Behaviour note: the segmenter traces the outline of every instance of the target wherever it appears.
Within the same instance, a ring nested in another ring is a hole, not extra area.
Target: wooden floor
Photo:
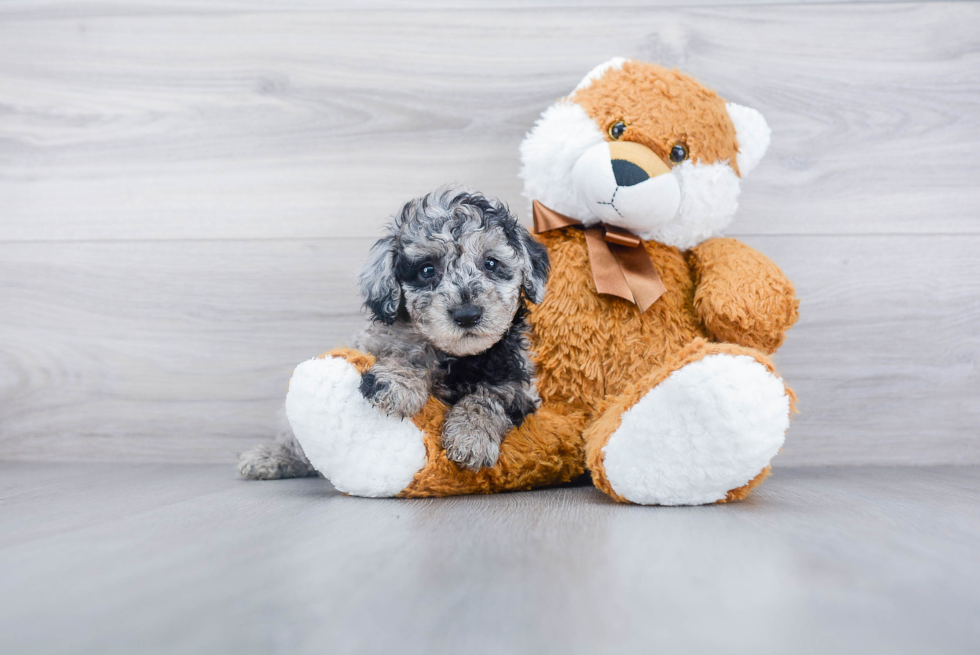
[[[742,504],[696,508],[649,508],[617,505],[589,486],[482,497],[405,501],[343,497],[321,478],[254,483],[236,479],[230,466],[0,463],[0,652],[5,653],[590,653],[977,653],[980,642],[980,467],[781,469],[755,496]]]

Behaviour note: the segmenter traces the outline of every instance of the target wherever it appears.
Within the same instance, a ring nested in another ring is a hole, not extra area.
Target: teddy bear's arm
[[[694,304],[699,317],[711,336],[716,340],[754,348],[772,354],[783,342],[786,330],[794,324],[798,317],[798,303],[793,285],[773,262],[757,251],[733,239],[715,238],[694,247],[689,254],[697,285],[694,298]]]

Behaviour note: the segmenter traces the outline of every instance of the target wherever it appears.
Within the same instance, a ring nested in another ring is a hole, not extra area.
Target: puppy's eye
[[[419,277],[422,279],[429,279],[433,278],[436,274],[436,268],[430,264],[425,264],[419,271]]]
[[[487,257],[484,262],[484,268],[489,272],[493,272],[497,269],[499,264],[497,260],[491,257]]]
[[[687,148],[682,144],[675,144],[671,150],[669,156],[671,161],[675,163],[679,163],[687,159],[689,155]]]
[[[609,126],[608,131],[609,135],[615,140],[619,140],[623,135],[626,128],[626,124],[622,121],[617,121]]]

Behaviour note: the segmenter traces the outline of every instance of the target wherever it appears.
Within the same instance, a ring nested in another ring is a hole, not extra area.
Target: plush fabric
[[[764,155],[770,143],[771,131],[761,113],[752,108],[729,102],[726,106],[726,110],[739,137],[739,147],[736,159],[738,170],[742,176],[748,175],[758,164]]]
[[[771,354],[782,344],[786,330],[797,321],[799,301],[795,297],[793,286],[774,263],[760,253],[733,239],[713,239],[699,245],[690,251],[689,259],[697,288],[694,299],[694,306],[700,320],[712,338],[718,341],[734,343],[758,349]]]
[[[610,68],[590,84],[574,92],[571,99],[582,108],[601,128],[621,119],[628,125],[623,139],[641,143],[666,160],[674,143],[682,142],[687,146],[692,163],[712,163],[718,161],[729,161],[738,173],[736,158],[739,149],[735,127],[729,116],[724,100],[689,76],[642,62],[626,61],[610,75]]]
[[[427,454],[427,465],[414,476],[413,481],[399,495],[403,497],[426,497],[519,490],[568,482],[584,473],[584,450],[582,435],[585,424],[585,416],[561,406],[545,406],[526,418],[520,427],[511,431],[501,445],[500,459],[494,467],[474,471],[458,467],[448,459],[441,445],[441,429],[446,407],[433,399],[415,419],[416,424],[424,433],[424,441]]]
[[[362,374],[373,364],[374,358],[356,351],[341,348],[322,357],[306,361],[297,366],[291,379],[286,401],[287,418],[309,461],[332,482],[337,489],[357,496],[384,497],[396,495],[409,484],[425,463],[426,457],[419,429],[408,419],[399,420],[381,414],[360,394],[359,387]],[[316,438],[320,435],[330,435],[328,439]]]
[[[770,361],[758,351],[730,344],[713,343],[696,338],[663,366],[635,382],[604,409],[603,414],[590,424],[585,433],[587,463],[596,486],[620,501],[669,505],[706,503],[739,499],[769,473],[768,464],[781,447],[796,396],[783,385]]]
[[[781,447],[796,400],[769,360],[799,315],[793,285],[770,259],[740,242],[719,236],[735,214],[742,179],[759,164],[769,144],[770,131],[759,111],[727,102],[689,76],[651,64],[617,58],[594,68],[570,94],[545,110],[520,147],[526,196],[587,225],[644,226],[638,234],[667,291],[644,312],[630,301],[596,292],[584,233],[580,227],[559,228],[539,235],[551,258],[551,276],[542,303],[528,308],[541,408],[505,437],[497,465],[477,471],[464,470],[448,460],[439,442],[446,406],[433,398],[412,421],[377,421],[349,391],[358,372],[370,367],[370,359],[353,351],[334,352],[330,366],[302,364],[292,382],[293,413],[306,431],[302,444],[313,443],[310,460],[344,490],[365,495],[432,496],[517,490],[566,482],[590,471],[594,485],[616,501],[656,505],[724,503],[743,499],[771,473],[771,461]],[[610,173],[618,149],[603,144],[619,140],[630,142],[635,177],[625,182]],[[318,413],[302,404],[323,401],[327,390],[343,398]],[[614,200],[623,188],[631,191],[630,201],[616,207]],[[658,199],[674,207],[644,205],[644,198]],[[658,192],[667,187],[679,189],[679,198]],[[583,182],[582,170],[602,173]],[[341,420],[324,416],[323,411],[346,414]],[[621,121],[626,129],[610,129]]]

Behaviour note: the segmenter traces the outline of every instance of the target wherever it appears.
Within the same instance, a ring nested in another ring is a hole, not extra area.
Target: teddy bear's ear
[[[394,237],[389,235],[376,242],[370,251],[368,260],[362,268],[359,275],[359,281],[364,303],[376,320],[390,325],[396,320],[401,299],[401,289],[395,274],[396,243]]]
[[[615,57],[597,66],[589,72],[575,88],[573,93],[589,86],[596,80],[602,77],[608,70],[615,69],[620,69],[627,60],[622,57]]]
[[[738,143],[737,165],[742,178],[748,175],[758,164],[767,151],[770,141],[771,130],[762,114],[753,108],[729,102],[725,106],[736,131],[736,136]]]

